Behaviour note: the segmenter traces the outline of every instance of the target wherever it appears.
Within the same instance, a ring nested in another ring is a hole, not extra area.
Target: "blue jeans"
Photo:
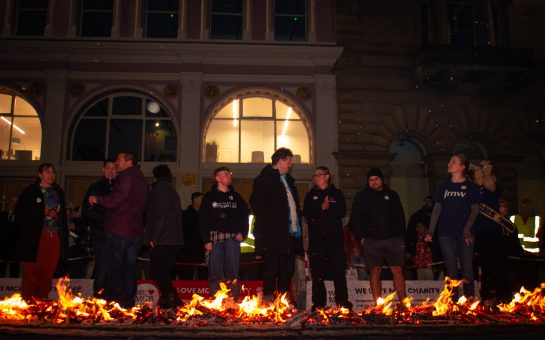
[[[124,308],[130,308],[134,306],[135,302],[135,297],[137,290],[137,256],[143,244],[143,237],[138,236],[121,236],[108,233],[106,237],[106,247],[109,258],[107,262],[107,274],[109,281],[107,284],[107,297],[117,302]]]
[[[240,260],[240,243],[237,239],[231,238],[214,244],[209,255],[209,261],[208,265],[209,269],[209,276],[208,283],[211,296],[213,296],[219,289],[219,282],[226,280],[233,282],[235,279],[238,281]],[[229,284],[228,288],[231,289],[231,292],[236,298],[239,294],[239,285],[237,281],[237,284]]]
[[[472,243],[468,245],[465,241],[463,237],[438,237],[440,248],[442,253],[445,266],[445,276],[455,279],[459,279],[459,273],[461,271],[462,278],[467,280],[468,282],[463,284],[464,295],[467,297],[472,297],[475,293],[473,267],[474,244]],[[458,269],[458,258],[460,262],[460,271]]]

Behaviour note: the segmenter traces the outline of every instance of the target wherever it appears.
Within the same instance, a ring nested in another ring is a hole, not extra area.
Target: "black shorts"
[[[405,241],[401,238],[395,238],[378,240],[365,238],[363,245],[363,254],[366,267],[368,268],[386,265],[389,266],[403,266],[405,257]]]

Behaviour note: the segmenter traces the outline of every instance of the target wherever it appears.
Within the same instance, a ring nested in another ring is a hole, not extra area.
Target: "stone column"
[[[45,112],[42,120],[43,124],[42,129],[42,148],[41,157],[42,161],[53,163],[57,168],[62,162],[62,157],[63,153],[62,144],[63,134],[60,132],[66,130],[64,126],[64,108],[67,81],[68,73],[63,70],[47,70],[45,79],[46,83]]]
[[[333,75],[315,75],[315,98],[316,128],[316,132],[313,137],[320,136],[320,140],[314,140],[312,144],[315,148],[313,153],[314,157],[314,164],[318,166],[327,166],[337,179],[339,178],[337,163],[333,154],[337,149],[338,138],[337,123],[337,108],[336,85],[336,77]]]
[[[13,0],[6,0],[4,1],[3,2],[4,10],[4,14],[3,25],[1,29],[1,36],[4,37],[12,36],[13,34],[13,21],[14,15],[13,17],[14,10],[13,6],[15,1]]]
[[[191,193],[197,190],[199,182],[198,170],[200,165],[201,144],[200,108],[200,104],[202,80],[202,73],[196,72],[189,72],[187,73],[182,73],[180,82],[182,88],[180,102],[181,120],[179,142],[179,158],[181,174],[182,177],[191,178],[192,175],[194,179],[193,185],[182,185],[180,191],[180,196],[184,207],[190,204],[190,197]]]

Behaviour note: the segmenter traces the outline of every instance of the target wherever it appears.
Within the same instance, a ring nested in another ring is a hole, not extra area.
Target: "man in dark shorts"
[[[383,175],[380,169],[372,168],[367,174],[367,187],[356,194],[352,207],[349,227],[362,244],[365,263],[370,272],[370,285],[375,303],[381,295],[382,285],[380,277],[382,266],[385,264],[389,266],[393,276],[394,288],[401,302],[406,296],[403,269],[405,249],[404,235],[405,231],[405,219],[403,209],[398,194],[383,184]]]

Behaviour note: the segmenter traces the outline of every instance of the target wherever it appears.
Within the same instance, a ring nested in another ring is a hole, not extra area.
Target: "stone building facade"
[[[446,168],[450,155],[455,151],[464,151],[472,160],[489,160],[494,166],[505,198],[511,201],[511,209],[516,209],[516,200],[528,197],[533,200],[539,213],[545,214],[545,43],[545,3],[537,0],[509,1],[449,1],[445,0],[415,1],[396,0],[376,1],[359,1],[337,0],[337,23],[338,45],[344,49],[336,66],[338,109],[339,148],[335,154],[338,162],[340,182],[349,199],[364,185],[366,171],[373,166],[380,166],[385,172],[387,181],[401,194],[407,215],[419,208],[425,195],[432,193],[438,183],[449,177]]]

